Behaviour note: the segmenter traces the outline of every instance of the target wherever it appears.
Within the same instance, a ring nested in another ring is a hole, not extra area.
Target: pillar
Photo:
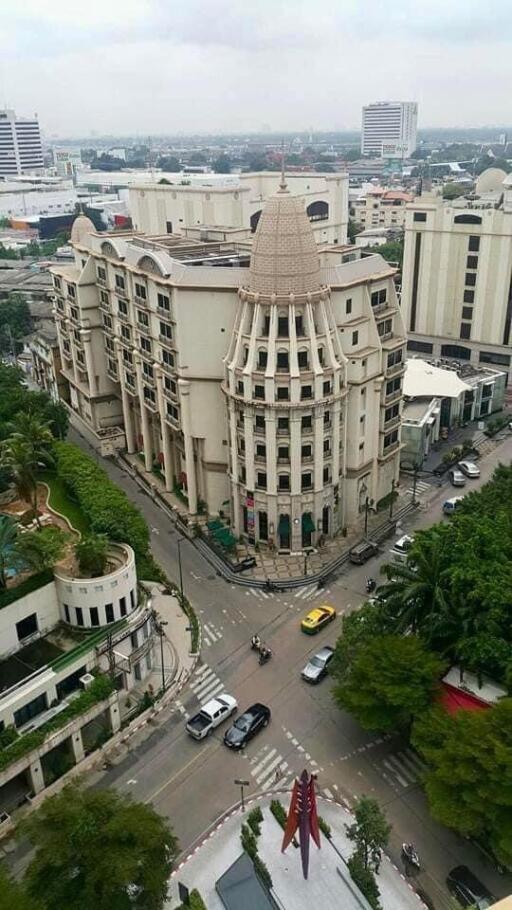
[[[121,348],[118,344],[117,349],[118,368],[122,402],[123,418],[126,440],[127,453],[133,454],[136,450],[133,415],[130,406],[130,397],[126,390],[124,376],[124,367]]]
[[[29,772],[32,792],[36,795],[45,789],[46,784],[45,784],[43,771],[40,759],[36,758],[29,766]]]
[[[145,470],[150,473],[152,469],[152,457],[153,451],[149,419],[143,393],[143,389],[141,363],[141,359],[139,355],[134,355],[135,364],[136,364],[137,385],[141,418],[141,424],[143,441],[145,464]]]
[[[97,395],[97,386],[94,368],[94,364],[91,347],[91,332],[82,330],[81,335],[84,347],[84,352],[90,391],[91,396]]]
[[[165,418],[166,410],[163,392],[163,377],[161,368],[157,362],[153,365],[156,381],[157,398],[162,438],[162,442],[164,461],[164,471],[165,487],[166,491],[172,491],[173,487],[174,466],[173,461],[173,456],[170,443],[170,431]]]
[[[117,694],[111,697],[113,698],[109,706],[109,714],[112,732],[114,734],[118,732],[121,728],[121,718],[120,714],[118,698]]]
[[[191,515],[197,514],[197,488],[194,458],[193,441],[191,433],[190,394],[190,384],[187,380],[179,379],[178,383],[180,391],[181,415],[184,443],[189,511]]]
[[[81,730],[80,729],[71,735],[71,741],[75,763],[78,764],[85,756],[85,752]]]

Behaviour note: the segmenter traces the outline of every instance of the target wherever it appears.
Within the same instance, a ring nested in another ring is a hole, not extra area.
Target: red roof
[[[441,704],[449,714],[453,714],[460,710],[467,710],[472,711],[481,710],[485,710],[491,707],[490,705],[468,692],[455,688],[442,681],[442,688],[439,700]]]

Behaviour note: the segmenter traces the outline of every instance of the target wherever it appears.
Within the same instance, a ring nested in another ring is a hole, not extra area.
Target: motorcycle
[[[272,657],[272,653],[271,649],[265,646],[260,647],[259,660],[259,664],[262,665],[269,661]]]
[[[253,650],[260,651],[261,647],[261,641],[258,635],[253,635],[251,641],[251,649]]]
[[[376,588],[376,583],[375,579],[371,578],[368,578],[366,582],[366,589],[367,593],[372,593]]]
[[[418,854],[416,850],[412,844],[402,843],[402,857],[406,863],[418,870],[420,869],[420,862]]]

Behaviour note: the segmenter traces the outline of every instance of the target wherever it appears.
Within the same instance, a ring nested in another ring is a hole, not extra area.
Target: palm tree
[[[420,632],[428,642],[436,636],[442,626],[450,620],[450,567],[442,540],[437,536],[418,541],[410,550],[406,563],[395,563],[383,565],[381,571],[388,577],[388,582],[378,588],[378,594],[385,603],[386,610],[394,622],[395,630],[403,633],[409,630],[415,633]]]
[[[17,539],[17,526],[15,521],[10,517],[2,515],[0,523],[0,589],[4,589],[7,582],[5,572],[12,560],[15,551]]]
[[[18,414],[12,424],[10,436],[4,441],[0,454],[0,465],[7,468],[11,471],[18,495],[32,506],[39,527],[40,525],[37,510],[37,472],[40,465],[51,464],[53,460],[50,451],[53,439],[49,426],[31,412]]]

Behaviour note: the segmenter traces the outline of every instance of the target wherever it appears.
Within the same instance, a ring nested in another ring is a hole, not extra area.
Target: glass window
[[[76,616],[76,624],[82,626],[84,625],[83,618],[83,612],[82,608],[77,607],[75,608]]]
[[[278,489],[281,491],[288,491],[290,488],[290,479],[289,475],[285,474],[279,474],[278,477]]]
[[[98,608],[96,607],[91,607],[90,610],[90,616],[91,626],[99,626],[99,617]]]
[[[427,218],[427,214],[424,212],[415,212],[413,218],[414,222],[426,222]]]
[[[306,430],[310,430],[312,427],[312,416],[310,415],[306,415],[301,418],[301,428],[303,431]]]
[[[465,303],[473,303],[474,301],[474,296],[475,292],[472,290],[464,290],[464,295],[463,299]]]
[[[300,337],[304,336],[303,317],[300,313],[299,315],[296,315],[295,320],[296,335]]]
[[[121,617],[126,616],[127,612],[126,601],[126,597],[124,596],[122,597],[121,597],[119,602],[120,608],[120,613]]]
[[[264,386],[260,385],[256,385],[254,388],[254,398],[259,399],[264,399],[265,395],[265,391]]]
[[[312,398],[312,386],[308,385],[306,385],[301,387],[301,400],[304,400]]]
[[[298,365],[300,369],[308,369],[308,353],[305,349],[298,352]],[[319,349],[319,354],[320,363],[322,363],[322,359],[320,356],[322,349]]]
[[[266,457],[266,446],[263,444],[259,444],[257,445],[256,446],[256,455],[259,457]],[[245,442],[244,444],[244,449],[245,447]],[[243,441],[242,439],[241,442]]]
[[[38,715],[47,710],[48,706],[47,695],[43,693],[26,704],[21,708],[14,712],[14,724],[17,728],[22,726]]]
[[[136,606],[136,603],[135,590],[131,588],[130,595],[131,610],[134,610]]]
[[[306,473],[302,474],[301,483],[301,488],[303,491],[312,488],[312,473]]]
[[[471,333],[471,323],[462,322],[460,328],[460,339],[470,339]]]
[[[289,367],[289,355],[287,351],[277,351],[277,369],[283,371],[288,371]]]
[[[289,333],[289,323],[288,316],[278,316],[278,337],[288,337]]]
[[[473,311],[471,307],[467,306],[463,306],[462,309],[462,319],[466,319],[471,320],[472,318]]]
[[[67,623],[70,623],[70,615],[69,606],[66,604],[62,605],[64,606],[65,619]]]
[[[347,315],[351,314],[352,310],[352,299],[350,298],[349,297],[346,301],[346,313]]]
[[[288,400],[289,398],[289,388],[286,386],[278,386],[277,389],[277,400]]]
[[[466,267],[469,269],[477,269],[478,265],[478,257],[474,255],[468,255],[467,260]]]
[[[38,631],[37,613],[33,613],[16,623],[16,628],[18,640],[21,641],[29,637]]]
[[[358,342],[358,332],[357,330],[352,333],[352,345],[356,345]]]
[[[467,286],[474,287],[476,284],[476,274],[467,272],[465,276],[465,283]]]
[[[265,369],[267,365],[268,359],[268,352],[265,350],[259,350],[258,355],[258,369]]]
[[[158,293],[157,298],[158,307],[163,310],[170,311],[170,302],[169,297],[163,294]]]
[[[278,430],[285,432],[289,431],[289,418],[287,417],[279,417],[278,420]]]
[[[266,489],[267,485],[267,476],[265,472],[258,472],[257,475],[257,487],[261,489]]]
[[[326,395],[330,395],[332,390],[331,381],[325,381],[323,384],[323,394]]]
[[[113,604],[109,603],[105,605],[106,622],[109,623],[114,622],[114,615]]]
[[[255,417],[255,423],[256,427],[265,429],[265,420],[264,415],[257,414]]]
[[[301,457],[304,458],[308,458],[312,456],[312,445],[310,444],[303,444],[301,447]]]
[[[480,237],[471,235],[469,238],[468,247],[469,252],[478,252],[480,248]]]

